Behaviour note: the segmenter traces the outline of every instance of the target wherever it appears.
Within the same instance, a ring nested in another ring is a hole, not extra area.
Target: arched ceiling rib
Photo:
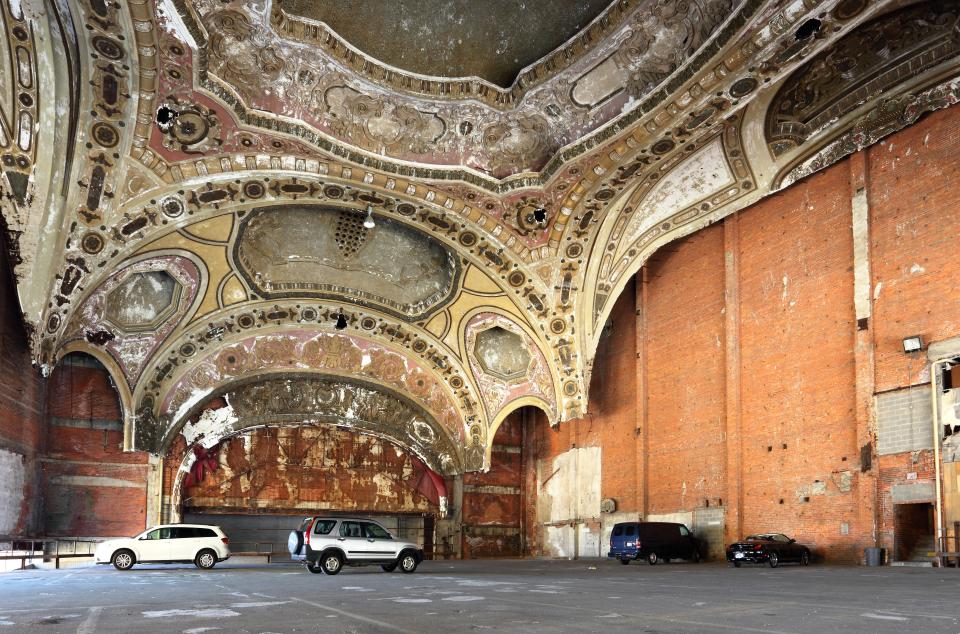
[[[49,365],[66,350],[96,350],[130,391],[128,430],[169,429],[184,412],[163,405],[179,380],[208,382],[213,391],[233,381],[213,359],[240,342],[248,355],[275,340],[292,340],[292,357],[256,368],[261,374],[315,371],[307,341],[358,339],[399,356],[447,399],[424,408],[439,422],[456,420],[460,469],[483,468],[465,452],[489,444],[500,417],[520,404],[537,404],[556,422],[583,414],[598,333],[625,283],[658,246],[698,229],[958,98],[955,11],[950,3],[904,1],[622,0],[557,53],[528,68],[509,90],[439,76],[415,81],[329,39],[275,2],[191,0],[68,0],[69,21],[48,12],[41,0],[3,1],[4,69],[21,84],[0,83],[3,218],[23,261],[14,270],[38,362]],[[916,36],[862,72],[890,79],[871,92],[857,92],[865,77],[843,71],[851,47],[866,50],[875,31],[889,38]],[[456,263],[433,293],[383,286],[418,275],[441,260],[401,254],[416,243]],[[76,34],[77,67],[17,34],[26,22],[10,8],[16,4],[32,17],[32,32]],[[852,82],[838,92],[857,96],[839,109],[813,81],[822,65]],[[322,232],[324,239],[269,243],[287,217],[304,231]],[[13,121],[25,112],[35,118],[28,151],[16,148]],[[37,144],[58,148],[69,124],[77,130],[73,157],[36,153]],[[387,385],[361,353],[360,365],[342,376]],[[157,125],[157,109],[163,103],[177,113],[168,127]],[[361,224],[369,205],[381,234],[374,239]],[[334,260],[347,285],[316,272]],[[809,108],[789,112],[797,94],[810,97]],[[390,388],[417,403],[415,386]],[[927,30],[912,28],[918,18],[939,26]],[[23,105],[42,92],[41,108]],[[334,328],[341,309],[348,328]],[[59,102],[72,116],[55,117]],[[376,268],[377,280],[358,281]]]

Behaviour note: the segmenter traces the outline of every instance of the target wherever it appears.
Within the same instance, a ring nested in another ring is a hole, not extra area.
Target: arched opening
[[[124,452],[124,413],[118,388],[110,371],[94,356],[81,352],[71,352],[62,358],[50,376],[47,394],[47,419],[44,466],[42,474],[43,524],[47,536],[96,537],[132,535],[146,527],[148,508],[147,482],[150,469],[150,458],[143,452]]]
[[[447,513],[447,482],[434,468],[444,463],[426,442],[442,443],[434,420],[394,394],[374,390],[370,384],[341,385],[340,379],[296,376],[263,377],[251,383],[236,385],[207,401],[192,414],[167,448],[162,490],[163,521],[193,521],[220,525],[231,537],[232,548],[238,552],[285,552],[287,534],[306,515],[349,515],[375,518],[396,535],[422,544],[427,554],[433,557],[435,523]]]
[[[434,525],[441,515],[445,501],[429,476],[429,468],[414,455],[386,439],[337,426],[307,423],[298,425],[266,426],[249,429],[222,439],[211,447],[187,446],[183,440],[173,450],[186,458],[167,462],[171,517],[187,522],[218,524],[231,536],[231,547],[238,552],[285,552],[287,535],[305,515],[357,516],[374,518],[397,536],[423,544],[427,553],[432,557]]]

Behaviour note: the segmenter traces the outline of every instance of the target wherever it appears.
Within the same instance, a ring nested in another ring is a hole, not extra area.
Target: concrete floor
[[[90,565],[63,570],[28,570],[0,574],[0,632],[66,632],[84,634],[115,632],[349,632],[452,632],[478,630],[538,632],[581,631],[702,632],[960,632],[960,569],[941,569],[796,566],[730,568],[720,564],[623,565],[606,561],[427,561],[414,574],[384,573],[377,567],[346,569],[335,577],[315,575],[294,564],[261,564],[230,560],[207,572],[186,566],[139,566],[128,572]]]

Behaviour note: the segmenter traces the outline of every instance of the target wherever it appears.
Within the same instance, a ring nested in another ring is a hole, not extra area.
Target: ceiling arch
[[[329,425],[387,439],[422,460],[433,470],[446,475],[462,473],[465,467],[463,444],[425,409],[407,396],[378,382],[320,372],[263,372],[235,378],[221,384],[202,401],[192,407],[179,422],[167,430],[157,451],[165,454],[173,444],[176,437],[182,435],[188,447],[198,442],[209,447],[228,437],[263,426]],[[197,416],[212,398],[223,398],[228,405],[201,416]]]
[[[314,40],[323,34],[289,12],[278,21],[279,2],[191,0],[59,1],[77,28],[63,34],[65,56],[54,55],[48,46],[60,33],[40,0],[1,1],[4,21],[1,65],[37,76],[23,103],[0,102],[4,120],[36,114],[29,150],[4,151],[15,164],[0,169],[0,208],[11,233],[18,287],[37,363],[51,365],[64,349],[94,347],[121,369],[132,392],[143,395],[161,368],[176,374],[185,367],[177,355],[185,344],[219,347],[218,333],[239,338],[241,316],[261,336],[302,327],[328,333],[341,307],[349,322],[347,331],[404,351],[452,394],[459,412],[482,423],[464,442],[489,442],[490,425],[516,401],[536,399],[561,422],[584,412],[598,332],[616,296],[653,250],[747,205],[933,110],[960,101],[958,61],[941,32],[923,50],[932,62],[889,90],[875,91],[779,155],[768,146],[768,106],[780,93],[802,94],[801,79],[876,21],[944,5],[906,1],[622,0],[554,55],[529,67],[509,90],[448,77],[411,79],[331,40],[326,49]],[[239,272],[233,249],[241,227],[262,208],[324,206],[362,215],[371,204],[378,224],[417,231],[456,259],[462,269],[452,298],[413,314],[349,293],[267,298],[254,266]],[[541,353],[553,385],[497,405],[478,387],[492,375],[509,386],[526,358],[475,361],[495,347],[476,338],[508,342],[514,334]],[[181,257],[195,264],[205,285],[193,288],[166,268],[132,270],[147,260]],[[156,283],[156,303],[144,314],[125,303]],[[493,313],[513,323],[467,332],[474,315]],[[19,40],[29,55],[21,68],[9,54]],[[156,121],[161,103],[177,112],[169,126]],[[50,157],[35,153],[37,140],[54,141]],[[138,349],[148,361],[141,369],[125,362]],[[113,317],[101,320],[93,312],[117,302]],[[16,140],[7,124],[0,146]],[[243,83],[255,68],[257,89]],[[858,66],[857,87],[871,74]]]

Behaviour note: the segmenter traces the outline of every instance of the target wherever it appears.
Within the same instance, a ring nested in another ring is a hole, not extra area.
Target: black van
[[[702,544],[683,524],[663,522],[627,522],[616,524],[611,532],[609,557],[618,559],[624,566],[632,560],[646,559],[651,566],[661,561],[667,562],[673,558],[687,559],[695,563],[700,561]]]

